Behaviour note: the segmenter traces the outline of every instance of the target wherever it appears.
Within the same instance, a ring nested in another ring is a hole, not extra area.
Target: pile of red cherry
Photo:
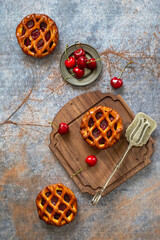
[[[86,56],[86,53],[83,48],[79,48],[74,51],[74,56],[73,56],[68,57],[65,49],[65,52],[67,59],[65,62],[65,66],[69,69],[73,69],[73,75],[78,79],[83,77],[84,73],[84,68],[88,68],[88,69],[92,70],[96,69],[97,65],[96,61],[100,60],[102,59],[98,59],[92,58],[88,59]],[[66,48],[68,47],[67,45]]]

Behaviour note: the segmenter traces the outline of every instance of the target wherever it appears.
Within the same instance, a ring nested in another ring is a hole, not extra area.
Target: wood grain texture
[[[84,166],[85,161],[84,161],[87,156],[92,154],[97,156],[98,161],[95,167],[88,168],[73,178],[74,181],[83,193],[87,192],[93,195],[103,186],[124,153],[127,149],[128,143],[125,137],[125,131],[127,127],[132,121],[134,117],[134,114],[125,102],[120,95],[116,96],[110,93],[106,93],[104,94],[98,91],[90,92],[78,96],[70,101],[61,109],[53,120],[53,121],[57,126],[61,122],[66,122],[70,128],[69,133],[65,135],[61,135],[57,133],[57,127],[52,124],[52,131],[50,135],[50,148],[64,167],[70,176]],[[98,105],[107,106],[112,108],[120,114],[124,128],[120,140],[114,145],[112,147],[105,150],[98,150],[89,146],[83,139],[80,133],[80,125],[82,116],[91,108]],[[111,180],[103,195],[105,195],[142,169],[150,163],[150,157],[153,151],[152,147],[153,143],[152,137],[150,138],[146,145],[138,148],[134,147],[131,149],[121,167]]]

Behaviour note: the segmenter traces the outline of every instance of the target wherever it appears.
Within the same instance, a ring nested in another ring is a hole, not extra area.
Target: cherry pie
[[[17,27],[16,31],[16,35],[18,42],[20,45],[23,51],[28,55],[34,56],[37,57],[41,57],[45,56],[49,54],[53,51],[57,44],[59,36],[58,33],[58,29],[55,23],[51,18],[46,15],[42,14],[33,14],[26,16],[20,23]]]
[[[49,185],[39,193],[36,199],[36,204],[40,219],[44,220],[47,223],[52,225],[61,226],[71,222],[74,219],[77,212],[77,200],[75,196],[71,190],[62,184],[58,183],[58,184]]]
[[[105,149],[112,146],[116,141],[120,139],[121,133],[123,129],[123,125],[120,116],[116,111],[111,108],[103,106],[98,106],[91,109],[84,115],[82,119],[80,128],[80,132],[83,138],[90,146],[94,146],[98,148],[99,149]]]

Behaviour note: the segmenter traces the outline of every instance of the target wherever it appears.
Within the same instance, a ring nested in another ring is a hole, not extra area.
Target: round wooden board
[[[116,96],[110,93],[106,93],[104,94],[98,91],[90,92],[78,96],[67,103],[62,108],[57,114],[53,121],[57,126],[61,122],[66,122],[70,128],[68,134],[64,135],[57,134],[57,127],[52,124],[52,131],[50,135],[50,148],[67,171],[70,176],[84,166],[86,156],[93,154],[97,156],[98,162],[94,167],[88,168],[73,178],[74,181],[83,193],[87,192],[93,195],[101,188],[102,188],[127,148],[128,143],[125,137],[125,131],[127,127],[132,121],[134,117],[133,113],[120,95]],[[89,146],[83,139],[80,133],[80,125],[82,116],[91,108],[98,105],[107,106],[112,108],[118,112],[121,116],[124,128],[121,138],[114,146],[105,150],[98,150]],[[154,143],[152,138],[150,138],[146,145],[142,147],[133,147],[127,155],[125,160],[117,172],[111,180],[109,185],[104,192],[103,196],[108,193],[142,169],[150,163],[150,157],[153,152],[152,144]]]

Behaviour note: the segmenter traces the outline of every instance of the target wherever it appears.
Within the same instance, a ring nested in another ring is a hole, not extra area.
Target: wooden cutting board
[[[53,121],[57,125],[62,122],[69,124],[69,132],[65,135],[60,135],[57,131],[57,127],[52,124],[52,131],[50,135],[50,148],[67,171],[70,176],[84,166],[85,162],[85,158],[89,155],[96,155],[98,162],[94,167],[89,167],[73,178],[74,181],[83,193],[87,192],[93,195],[102,188],[127,148],[128,143],[125,137],[125,131],[127,127],[132,121],[134,117],[133,113],[120,95],[116,96],[110,93],[106,93],[104,94],[98,91],[94,91],[83,94],[76,97],[63,106],[61,110],[57,114]],[[103,150],[98,150],[88,145],[83,139],[80,133],[80,125],[82,116],[91,108],[99,105],[111,107],[119,113],[122,119],[124,129],[120,139],[115,145],[110,148]],[[109,185],[104,192],[103,196],[108,193],[142,169],[150,163],[150,157],[153,152],[153,140],[151,137],[146,145],[138,148],[134,147],[131,149],[123,163],[111,180]]]

